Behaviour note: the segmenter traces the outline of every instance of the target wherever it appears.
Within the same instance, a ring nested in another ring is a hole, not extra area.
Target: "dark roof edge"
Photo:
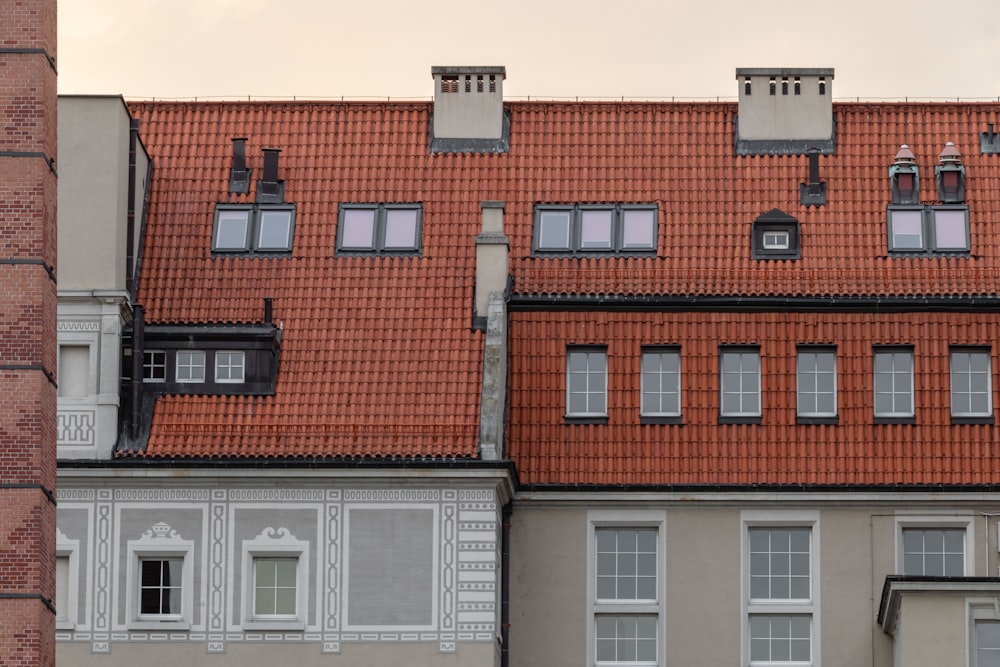
[[[698,493],[717,492],[721,493],[750,492],[772,493],[833,492],[851,493],[864,492],[920,493],[933,492],[937,493],[956,492],[1000,493],[1000,483],[980,484],[781,484],[580,484],[550,484],[526,483],[519,486],[518,490],[523,492],[560,493],[574,492],[597,493],[620,493],[624,492],[647,493]]]
[[[173,458],[165,459],[141,457],[137,458],[96,459],[59,459],[56,466],[61,469],[180,469],[184,468],[207,469],[234,469],[249,470],[270,468],[293,469],[346,469],[350,468],[371,469],[405,468],[410,469],[493,469],[507,471],[518,486],[516,468],[512,460],[490,461],[468,458],[411,458],[407,457],[375,458],[350,457],[346,458],[251,458],[244,459],[220,458]]]
[[[508,306],[511,311],[550,310],[611,310],[634,311],[660,310],[677,311],[718,310],[739,311],[828,311],[833,310],[846,312],[869,311],[883,312],[922,311],[1000,311],[1000,295],[964,296],[755,296],[653,295],[520,294],[511,294]]]

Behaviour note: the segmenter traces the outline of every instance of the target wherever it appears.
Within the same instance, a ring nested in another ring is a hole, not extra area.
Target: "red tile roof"
[[[429,154],[430,103],[149,103],[131,104],[155,167],[139,294],[150,323],[255,321],[264,295],[274,297],[274,317],[285,325],[276,395],[264,398],[172,396],[159,399],[146,456],[475,456],[483,336],[470,329],[480,200],[504,200],[515,294],[754,295],[996,295],[1000,284],[1000,156],[979,154],[979,133],[1000,120],[999,104],[835,104],[837,153],[819,158],[821,179],[828,184],[828,205],[806,209],[799,204],[799,184],[808,179],[806,157],[736,157],[733,150],[734,103],[511,103],[511,151],[503,155]],[[788,427],[787,408],[767,400],[764,426],[713,427],[710,391],[704,389],[684,427],[639,427],[632,408],[623,404],[606,427],[562,425],[563,348],[581,322],[604,321],[604,314],[514,314],[512,323],[509,447],[525,481],[566,483],[807,481],[906,481],[909,456],[946,436],[928,425],[948,422],[937,411],[925,427],[863,427],[864,406],[841,416],[856,427]],[[902,143],[911,146],[921,170],[922,200],[935,200],[933,168],[946,141],[955,142],[967,170],[972,252],[964,258],[888,258],[886,237],[887,169]],[[297,204],[293,257],[276,259],[212,258],[211,235],[215,203],[252,200],[227,194],[232,137],[246,136],[254,180],[260,175],[260,148],[282,148],[279,177],[286,181],[286,200]],[[661,214],[656,258],[536,258],[531,256],[533,206],[561,202],[656,202]],[[348,202],[422,202],[424,213],[422,258],[334,257],[338,206]],[[750,222],[774,207],[799,219],[803,257],[794,263],[750,260]],[[731,330],[709,324],[733,315],[627,315],[607,319],[607,331],[634,347],[674,320],[690,324],[683,342],[700,330],[713,341]],[[877,335],[863,319],[851,324],[859,369]],[[992,428],[960,427],[970,451],[993,439]],[[966,459],[951,451],[941,470],[964,470]],[[716,351],[705,349],[702,381],[712,375]],[[934,338],[916,337],[942,345],[948,340],[939,322]],[[824,453],[801,449],[820,439]],[[980,467],[960,479],[992,474]],[[933,479],[926,456],[921,479]],[[760,338],[783,340],[771,330]],[[532,345],[551,346],[534,355]]]

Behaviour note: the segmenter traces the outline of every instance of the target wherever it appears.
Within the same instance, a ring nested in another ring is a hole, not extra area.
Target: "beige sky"
[[[63,0],[59,0],[59,92],[79,94],[122,94],[129,98],[281,97],[314,98],[431,98],[431,65],[506,65],[506,98],[735,98],[737,67],[835,67],[834,97],[871,99],[918,98],[1000,99],[1000,0],[604,0]]]

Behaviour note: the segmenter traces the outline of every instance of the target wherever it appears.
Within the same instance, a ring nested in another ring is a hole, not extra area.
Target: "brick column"
[[[56,388],[56,165],[56,0],[0,0],[0,664],[4,667],[54,667],[55,459]]]

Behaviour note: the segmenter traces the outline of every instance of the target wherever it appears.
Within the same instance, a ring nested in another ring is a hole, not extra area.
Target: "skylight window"
[[[615,205],[536,205],[534,246],[535,252],[541,254],[588,253],[651,254],[656,252],[657,230],[657,210],[655,206],[619,204]]]
[[[890,253],[905,254],[964,254],[970,251],[968,207],[963,205],[934,205],[918,206],[890,206],[887,211],[888,225],[888,244]]]
[[[268,255],[291,253],[295,211],[294,205],[269,205],[265,204],[243,205],[220,204],[216,208],[212,248],[214,254],[251,255],[259,254]]]
[[[338,228],[338,252],[349,254],[419,254],[421,246],[420,240],[422,217],[420,204],[347,204],[341,206]]]

